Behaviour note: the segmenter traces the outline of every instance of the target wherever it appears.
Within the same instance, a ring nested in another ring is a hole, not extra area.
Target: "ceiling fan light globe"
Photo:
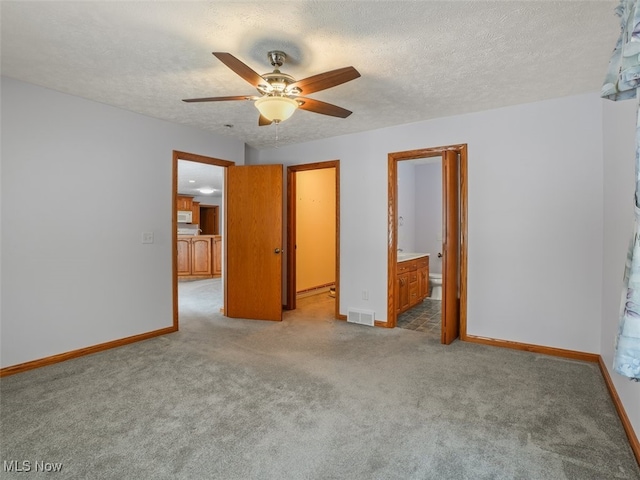
[[[255,103],[256,108],[257,108],[262,116],[273,122],[279,122],[289,119],[298,107],[298,103],[294,100],[286,97],[272,96],[266,96],[258,99]]]

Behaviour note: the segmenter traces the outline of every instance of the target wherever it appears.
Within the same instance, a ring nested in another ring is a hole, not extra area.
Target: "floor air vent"
[[[347,322],[354,323],[371,326],[374,326],[375,315],[373,311],[365,310],[353,309],[349,309],[347,316]]]

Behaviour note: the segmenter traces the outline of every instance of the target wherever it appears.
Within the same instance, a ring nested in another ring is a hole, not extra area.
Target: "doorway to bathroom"
[[[465,144],[392,153],[388,155],[389,181],[388,214],[388,327],[397,327],[399,317],[402,322],[411,322],[414,327],[421,322],[418,330],[435,332],[443,344],[449,344],[459,336],[466,337],[467,247],[466,239],[467,209],[467,149]]]
[[[332,309],[334,318],[339,318],[339,246],[340,242],[339,215],[339,160],[287,166],[287,230],[286,273],[287,281],[285,309],[292,310],[303,305],[324,305]]]

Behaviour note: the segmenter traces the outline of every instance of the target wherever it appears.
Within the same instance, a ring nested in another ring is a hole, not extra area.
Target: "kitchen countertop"
[[[216,237],[220,237],[220,235],[206,234],[196,234],[198,235],[190,234],[184,234],[178,233],[178,237],[198,237],[207,238],[212,237],[210,238]]]

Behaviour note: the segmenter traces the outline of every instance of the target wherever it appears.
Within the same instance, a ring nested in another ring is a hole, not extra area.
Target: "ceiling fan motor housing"
[[[263,74],[262,76],[268,84],[267,88],[262,88],[258,87],[258,89],[261,93],[280,94],[285,93],[289,95],[292,93],[287,90],[287,88],[290,84],[295,83],[295,79],[291,76],[287,74],[277,71],[271,73]]]
[[[269,52],[268,53],[268,58],[272,66],[277,69],[279,68],[285,63],[286,59],[286,55],[284,52],[280,51],[271,51]]]

